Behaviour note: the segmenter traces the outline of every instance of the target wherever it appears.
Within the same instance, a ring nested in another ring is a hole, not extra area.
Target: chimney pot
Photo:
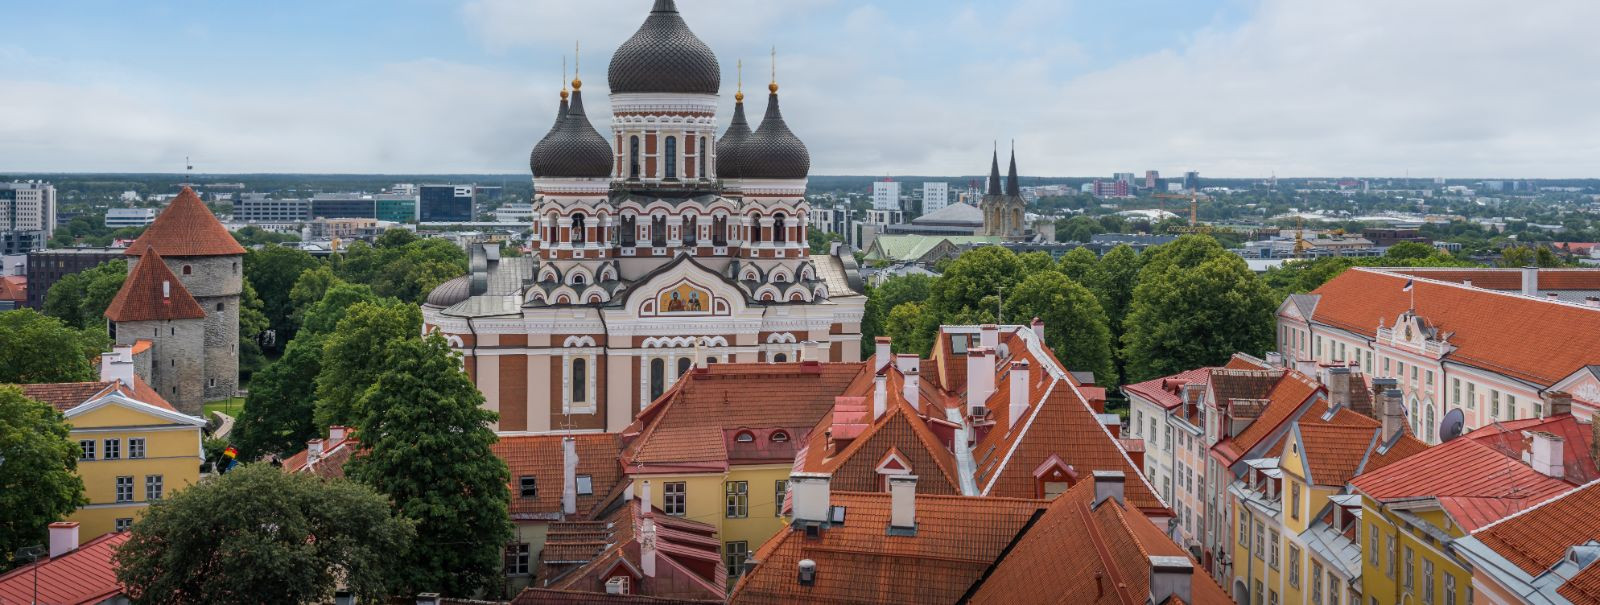
[[[808,559],[803,559],[798,564],[798,583],[807,586],[814,585],[817,568],[815,561]]]
[[[1535,266],[1526,266],[1522,268],[1521,293],[1526,296],[1536,296],[1538,291],[1538,277],[1539,269]]]
[[[992,350],[998,347],[998,326],[994,324],[984,324],[980,326],[980,346]]]
[[[1029,363],[1025,360],[1011,361],[1009,376],[1009,390],[1010,398],[1008,414],[1009,421],[1014,424],[1025,414],[1031,403],[1031,397],[1029,375]]]
[[[48,527],[49,547],[49,558],[54,559],[75,550],[79,544],[79,523],[72,521],[50,523]]]
[[[891,338],[886,336],[875,337],[874,371],[881,371],[892,362],[893,358]]]
[[[1544,431],[1530,431],[1531,441],[1531,446],[1529,454],[1529,463],[1535,471],[1550,477],[1559,478],[1564,478],[1564,438]]]
[[[890,534],[905,534],[914,535],[916,527],[915,518],[915,492],[918,478],[914,475],[892,475],[887,477],[891,500],[891,518],[889,528]]]
[[[1126,479],[1124,472],[1120,471],[1108,471],[1098,470],[1093,472],[1094,498],[1093,504],[1096,508],[1107,499],[1115,499],[1119,504],[1123,502]]]
[[[788,485],[792,500],[793,517],[796,523],[806,521],[824,523],[829,522],[828,513],[830,499],[830,475],[825,473],[802,473],[791,473]]]
[[[1032,331],[1041,344],[1046,344],[1045,333],[1045,324],[1040,318],[1034,317],[1031,324]]]
[[[993,393],[995,389],[996,359],[992,349],[986,347],[970,348],[967,354],[967,396],[968,414],[972,415],[975,410],[985,408],[988,399]]]
[[[1151,567],[1150,586],[1152,603],[1159,604],[1175,599],[1185,603],[1192,602],[1191,588],[1194,569],[1192,561],[1185,556],[1150,556]]]

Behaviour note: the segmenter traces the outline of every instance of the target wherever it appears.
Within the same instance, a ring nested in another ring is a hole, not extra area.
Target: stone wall
[[[142,338],[152,340],[148,364],[135,369],[143,371],[142,377],[164,398],[182,413],[200,415],[202,405],[207,401],[204,387],[206,370],[204,358],[205,348],[206,321],[200,319],[121,322],[116,325],[116,345],[131,345]]]

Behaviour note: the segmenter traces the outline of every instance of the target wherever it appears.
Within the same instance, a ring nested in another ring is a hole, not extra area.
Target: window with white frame
[[[145,458],[145,438],[130,438],[128,441],[128,458],[133,459],[141,459]]]

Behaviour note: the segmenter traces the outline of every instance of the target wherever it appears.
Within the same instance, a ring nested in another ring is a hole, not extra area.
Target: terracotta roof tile
[[[1123,386],[1124,391],[1136,394],[1153,403],[1167,409],[1175,408],[1182,403],[1181,388],[1188,384],[1207,383],[1212,368],[1200,368],[1169,376]]]
[[[1528,574],[1537,576],[1561,560],[1570,546],[1600,539],[1600,483],[1591,483],[1474,532],[1473,536]]]
[[[540,588],[526,588],[511,601],[511,605],[701,605],[713,603],[723,603],[723,600],[703,600],[668,598],[634,594],[620,595],[572,590],[560,590]]]
[[[162,397],[140,377],[135,374],[132,389],[112,381],[100,381],[65,383],[45,383],[18,385],[26,397],[51,405],[60,411],[66,411],[114,392],[120,393],[124,396],[171,411],[176,411],[174,407]]]
[[[1581,423],[1571,414],[1544,418],[1537,418],[1495,423],[1472,431],[1466,436],[1495,448],[1509,456],[1520,458],[1528,452],[1529,442],[1524,433],[1531,431],[1548,433],[1562,439],[1565,479],[1575,484],[1583,484],[1600,477],[1594,458],[1590,454],[1594,437],[1589,425]]]
[[[1310,469],[1310,479],[1315,485],[1342,486],[1358,473],[1367,454],[1371,449],[1378,432],[1375,427],[1354,425],[1332,425],[1300,424],[1298,428],[1305,460]]]
[[[644,519],[637,499],[613,506],[605,517],[591,521],[557,521],[549,524],[537,574],[547,589],[604,592],[606,581],[618,565],[639,570]],[[664,514],[660,509],[652,509],[651,521],[656,527],[656,577],[644,577],[630,572],[633,593],[658,597],[698,600],[719,598],[726,594],[726,570],[720,556],[720,544],[713,526]]]
[[[890,495],[881,493],[832,492],[830,503],[846,509],[846,523],[825,528],[818,539],[807,539],[797,530],[783,530],[757,551],[758,566],[740,582],[729,598],[729,603],[848,603],[913,604],[957,602],[1026,524],[1047,504],[1043,501],[1000,498],[916,495],[916,533],[912,536],[886,535],[890,514]],[[802,558],[817,562],[816,583],[808,586],[797,583],[796,567]]]
[[[181,282],[164,263],[161,256],[155,248],[150,248],[130,273],[104,313],[105,317],[115,322],[188,319],[200,319],[205,317],[204,311]]]
[[[1600,603],[1600,566],[1590,564],[1557,589],[1558,594],[1575,603],[1590,604]]]
[[[0,276],[0,300],[7,300],[19,302],[27,300],[27,280],[26,276],[18,275],[13,276]]]
[[[205,205],[191,188],[185,187],[180,192],[134,242],[126,249],[125,254],[131,256],[142,256],[152,246],[161,250],[164,255],[175,257],[234,255],[244,255],[245,251]]]
[[[1381,502],[1404,499],[1432,497],[1466,530],[1470,531],[1517,511],[1522,510],[1572,488],[1571,483],[1540,474],[1527,465],[1473,439],[1458,438],[1414,454],[1377,470],[1359,475],[1351,483],[1363,494]]]
[[[510,471],[512,496],[509,510],[514,518],[560,518],[564,479],[562,435],[539,435],[535,436],[502,436],[492,447],[495,454],[505,461]],[[621,468],[618,459],[622,446],[619,434],[579,434],[572,436],[579,463],[574,475],[589,475],[592,487],[590,494],[577,496],[577,509],[580,513],[591,510],[599,500],[608,496],[622,479]],[[535,477],[537,488],[536,497],[524,498],[519,495],[520,477]]]
[[[131,536],[126,532],[115,532],[96,538],[61,556],[41,561],[37,568],[38,603],[81,604],[98,603],[120,594],[123,590],[115,575],[114,552]],[[0,575],[0,603],[25,603],[34,602],[35,567],[28,564]]]
[[[1593,347],[1593,334],[1600,333],[1600,310],[1417,278],[1412,292],[1401,291],[1408,275],[1358,267],[1344,272],[1311,293],[1320,296],[1313,320],[1373,338],[1380,321],[1390,325],[1410,307],[1414,292],[1416,314],[1441,331],[1453,333],[1448,340],[1455,348],[1446,359],[1548,387],[1588,365],[1600,365],[1600,347]],[[1541,270],[1541,284],[1546,273]]]
[[[1522,284],[1522,268],[1392,268],[1389,272],[1415,276],[1440,281],[1458,283],[1470,281],[1473,287],[1495,290],[1520,291]],[[1537,283],[1540,290],[1600,290],[1600,271],[1580,268],[1542,268],[1538,270]]]
[[[1287,422],[1308,407],[1307,403],[1317,392],[1320,386],[1309,377],[1296,371],[1270,372],[1277,374],[1272,385],[1262,398],[1268,401],[1258,416],[1229,441],[1239,455],[1243,455],[1277,432]],[[1214,391],[1219,383],[1227,385],[1227,391],[1244,399],[1259,399],[1247,396],[1257,394],[1263,376],[1241,377],[1235,371],[1219,370],[1212,373],[1212,383]],[[1254,374],[1264,375],[1269,372],[1250,371]],[[1226,400],[1219,394],[1219,403]],[[1275,444],[1274,448],[1282,447],[1280,442]],[[1248,385],[1248,389],[1239,387]]]

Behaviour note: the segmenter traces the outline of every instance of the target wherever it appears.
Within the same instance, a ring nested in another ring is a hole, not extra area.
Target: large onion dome
[[[720,67],[711,49],[690,30],[678,12],[674,0],[656,0],[652,11],[638,31],[618,48],[609,63],[608,78],[611,93],[666,93],[717,94],[720,86]]]
[[[738,153],[740,179],[803,179],[808,175],[810,163],[808,151],[802,141],[789,130],[781,115],[776,83],[770,85],[770,93],[766,112],[760,125],[745,141]]]
[[[740,150],[751,134],[745,115],[742,92],[736,95],[736,103],[732,120],[727,128],[716,143],[717,173],[719,178],[734,179],[741,177],[740,162]]]
[[[431,291],[426,300],[426,304],[439,307],[450,307],[471,297],[469,276],[464,275],[444,282]]]
[[[584,111],[581,93],[581,81],[574,79],[570,103],[552,131],[535,146],[530,157],[530,167],[535,178],[609,178],[615,158],[610,145],[589,122]]]

